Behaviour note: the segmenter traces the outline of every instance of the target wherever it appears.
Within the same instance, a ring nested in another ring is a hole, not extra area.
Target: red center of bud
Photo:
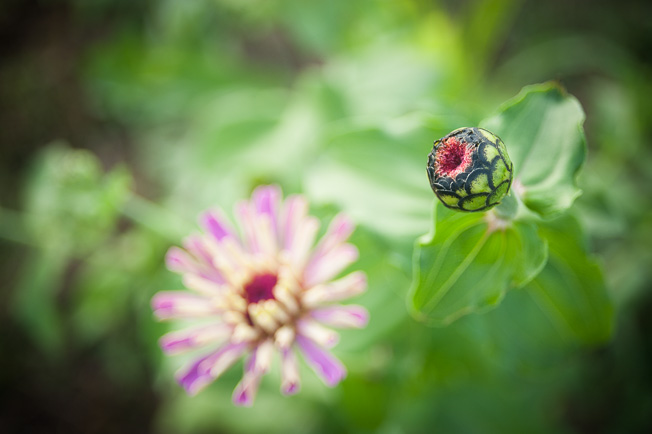
[[[436,174],[439,176],[447,176],[453,178],[466,170],[471,163],[472,159],[472,150],[465,145],[467,144],[460,142],[456,137],[451,137],[442,141],[436,152]]]
[[[253,277],[244,287],[245,298],[250,305],[264,300],[275,299],[273,292],[273,290],[278,280],[277,276],[274,274],[261,274]]]

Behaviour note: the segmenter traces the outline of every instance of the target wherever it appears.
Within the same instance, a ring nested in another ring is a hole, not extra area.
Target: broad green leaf
[[[613,323],[613,310],[599,265],[588,257],[577,234],[582,234],[579,225],[569,216],[542,227],[542,234],[549,240],[550,256],[545,268],[523,289],[528,292],[551,323],[563,337],[588,343],[598,343],[607,340],[611,334]]]
[[[546,238],[541,237],[538,228],[535,224],[526,222],[516,222],[513,231],[519,251],[517,261],[514,262],[514,273],[512,283],[513,287],[521,287],[531,281],[542,269],[545,265],[548,259],[548,242]]]
[[[414,277],[411,292],[411,306],[415,317],[434,325],[445,325],[466,314],[497,305],[510,287],[522,286],[536,275],[547,259],[547,243],[538,236],[536,228],[532,223],[516,222],[505,228],[496,228],[490,223],[491,214],[466,214],[452,211],[438,205],[436,209],[436,232],[421,239],[417,244],[414,261]]]
[[[427,150],[430,139],[426,130],[404,134],[371,128],[367,129],[353,129],[334,136],[327,146],[325,153],[307,174],[306,188],[313,201],[336,204],[362,224],[386,236],[411,239],[427,231],[430,223],[430,206],[433,196],[425,171]]]
[[[481,125],[500,136],[505,143],[514,165],[515,190],[519,191],[526,206],[545,217],[557,214],[569,208],[573,202],[581,193],[576,184],[576,177],[586,155],[586,146],[582,126],[585,116],[579,102],[573,97],[565,93],[556,83],[545,83],[524,88],[522,92],[503,106],[499,114],[482,122]]]

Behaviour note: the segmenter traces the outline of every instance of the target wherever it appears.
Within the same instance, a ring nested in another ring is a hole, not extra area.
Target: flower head
[[[486,211],[497,205],[508,194],[512,179],[513,167],[502,140],[489,131],[479,128],[460,128],[434,142],[434,146],[428,157],[427,173],[433,190],[437,196],[446,207],[461,211]]]
[[[180,371],[177,378],[188,394],[193,395],[218,377],[241,357],[245,357],[244,374],[233,395],[234,404],[252,405],[261,378],[268,371],[275,353],[280,356],[282,391],[285,395],[298,392],[300,385],[296,353],[301,354],[307,363],[328,386],[335,386],[346,374],[346,368],[328,350],[338,342],[338,334],[329,327],[352,328],[364,327],[368,319],[367,311],[361,306],[336,304],[366,290],[366,276],[358,271],[336,279],[338,274],[357,259],[358,249],[346,242],[354,228],[352,222],[343,215],[336,216],[321,239],[315,244],[319,223],[317,219],[308,215],[307,201],[301,196],[292,196],[283,202],[279,187],[265,186],[254,190],[251,200],[239,203],[236,208],[241,234],[230,223],[222,211],[209,211],[202,215],[200,221],[205,233],[186,238],[183,249],[174,247],[169,250],[166,259],[168,268],[183,275],[184,286],[193,291],[164,291],[155,295],[151,303],[158,319],[198,319],[198,326],[165,334],[160,341],[163,352],[170,354],[206,347],[207,352]]]

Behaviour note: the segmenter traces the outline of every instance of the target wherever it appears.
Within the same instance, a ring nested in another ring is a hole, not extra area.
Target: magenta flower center
[[[466,170],[472,161],[472,150],[466,146],[467,145],[454,137],[450,137],[442,142],[436,152],[436,174],[439,176],[447,176],[453,178]]]
[[[270,299],[275,299],[273,292],[273,290],[279,278],[274,274],[268,274],[255,275],[244,287],[245,298],[249,304],[253,304]]]

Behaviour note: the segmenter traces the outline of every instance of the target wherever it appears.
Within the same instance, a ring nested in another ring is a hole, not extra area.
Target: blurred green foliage
[[[70,432],[151,431],[164,432],[644,432],[652,426],[650,254],[652,238],[652,154],[646,144],[652,132],[650,63],[622,32],[597,35],[583,25],[543,28],[531,23],[566,5],[510,0],[468,1],[385,1],[217,0],[141,2],[78,1],[44,2],[65,11],[80,40],[92,28],[104,29],[79,56],[76,73],[89,115],[103,126],[81,144],[73,133],[29,156],[29,169],[10,182],[17,183],[16,204],[3,204],[0,227],[8,265],[2,269],[10,284],[3,321],[19,334],[15,340],[3,339],[5,393],[18,411],[1,413],[0,427],[31,426],[18,417],[37,413],[51,426]],[[367,307],[372,317],[366,330],[345,332],[335,352],[346,364],[350,375],[336,389],[328,389],[302,366],[302,393],[288,398],[279,395],[277,368],[264,379],[254,409],[233,408],[229,396],[241,373],[237,366],[195,398],[185,396],[172,377],[182,360],[163,358],[156,342],[169,326],[154,322],[148,302],[155,291],[181,288],[181,279],[164,269],[164,251],[195,230],[198,212],[217,205],[227,210],[260,183],[279,183],[286,193],[306,193],[313,213],[326,221],[338,210],[350,214],[359,225],[352,241],[361,249],[357,267],[369,274],[369,291],[355,301]],[[466,247],[484,228],[479,216],[458,218],[437,207],[424,170],[432,141],[459,127],[478,125],[525,85],[558,78],[585,106],[588,156],[580,173],[585,150],[579,102],[561,93],[507,106],[483,124],[501,136],[524,183],[537,191],[524,203],[535,210],[480,253],[483,264],[504,263],[499,285],[485,294],[473,284],[497,281],[488,273],[464,274],[452,293],[461,296],[444,309],[445,327],[429,327],[409,316],[414,255],[425,281],[419,293],[428,298],[441,281],[428,265],[465,259]],[[79,367],[88,357],[96,387],[112,398],[88,400],[94,407],[72,424],[66,409],[55,405],[61,396],[97,396],[97,391],[69,385],[87,382]],[[54,116],[40,93],[35,103],[15,97],[14,103]],[[20,85],[20,60],[0,71]],[[598,7],[594,15],[581,8],[582,23],[601,22]],[[112,404],[120,416],[93,423]],[[457,244],[440,248],[456,230],[463,235]],[[413,242],[433,228],[433,217],[438,223],[434,237]],[[523,149],[535,149],[535,158],[524,162]],[[126,134],[129,147],[109,142]],[[44,362],[37,368],[23,362],[35,358]],[[27,412],[26,402],[36,396],[37,404]],[[105,133],[109,144],[92,138]],[[550,170],[552,160],[565,170]]]

